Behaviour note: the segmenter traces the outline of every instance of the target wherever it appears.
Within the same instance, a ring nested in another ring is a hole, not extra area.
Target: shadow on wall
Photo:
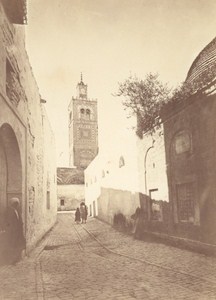
[[[115,214],[113,220],[113,225],[116,229],[121,231],[130,232],[132,233],[133,227],[133,221],[125,217],[122,213],[117,213],[119,214]]]
[[[150,197],[140,193],[140,206],[135,209],[134,213],[130,216],[125,215],[121,212],[114,214],[113,221],[113,226],[118,230],[133,234],[138,238],[142,236],[145,231],[168,233],[171,233],[171,221],[170,206],[168,202],[160,200],[161,201],[152,200]]]

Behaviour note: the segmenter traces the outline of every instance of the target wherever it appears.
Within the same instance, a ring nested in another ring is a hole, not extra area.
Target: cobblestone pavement
[[[203,255],[157,243],[140,241],[115,230],[109,225],[92,218],[88,220],[87,224],[79,225],[74,224],[74,215],[70,213],[60,213],[58,217],[58,222],[54,228],[30,255],[14,266],[6,266],[0,267],[0,300],[20,299],[24,300],[39,299],[53,300],[62,299],[68,300],[75,299],[153,299],[216,299],[216,258]]]

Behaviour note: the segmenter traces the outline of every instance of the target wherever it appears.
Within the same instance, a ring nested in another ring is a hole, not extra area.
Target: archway
[[[21,208],[22,210],[22,168],[21,161],[20,152],[16,136],[11,126],[5,123],[1,126],[0,131],[0,201],[1,225],[3,225],[3,215],[8,204],[8,200],[12,197],[18,197],[20,200]]]

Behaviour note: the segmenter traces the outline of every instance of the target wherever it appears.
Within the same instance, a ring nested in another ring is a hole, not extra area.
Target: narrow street
[[[165,245],[140,241],[116,231],[109,225],[95,219],[89,219],[87,224],[79,225],[74,224],[74,214],[68,213],[59,213],[57,224],[53,229],[31,254],[15,266],[4,266],[0,268],[0,299],[20,299],[24,300],[37,299],[55,300],[60,299],[177,299],[216,299],[216,258],[210,257],[171,247]]]

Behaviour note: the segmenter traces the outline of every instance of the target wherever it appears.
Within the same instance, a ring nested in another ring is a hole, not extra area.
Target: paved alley
[[[53,300],[62,299],[68,300],[75,299],[182,299],[216,299],[216,258],[203,255],[165,245],[140,241],[116,231],[109,225],[92,218],[88,220],[87,224],[79,225],[74,224],[74,214],[68,213],[60,213],[56,224],[53,229],[31,254],[15,266],[0,266],[0,300],[20,299],[24,300],[39,299]]]

